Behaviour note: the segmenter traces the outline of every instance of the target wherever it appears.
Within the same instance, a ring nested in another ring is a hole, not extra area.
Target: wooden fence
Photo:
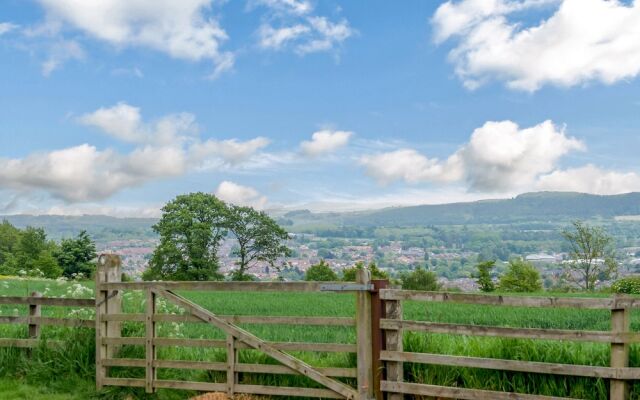
[[[597,378],[610,380],[610,400],[628,399],[629,381],[640,380],[640,368],[629,368],[629,344],[640,343],[640,334],[630,331],[630,310],[640,307],[640,299],[631,297],[589,298],[524,297],[411,291],[388,288],[387,281],[371,281],[367,271],[360,271],[356,284],[308,282],[120,282],[120,259],[115,256],[101,256],[98,265],[95,299],[46,298],[35,294],[29,297],[0,297],[0,304],[28,304],[29,315],[0,317],[0,323],[28,324],[28,339],[0,339],[0,346],[29,347],[38,346],[40,325],[54,325],[96,327],[96,386],[139,386],[149,392],[164,388],[227,392],[230,396],[237,393],[347,399],[402,399],[405,395],[460,399],[497,399],[551,400],[558,397],[431,385],[405,381],[408,363],[529,373]],[[436,334],[606,343],[611,346],[610,366],[575,365],[409,352],[403,350],[403,334],[410,331]],[[611,310],[611,329],[607,331],[502,327],[406,320],[402,317],[404,301],[423,302],[425,307],[431,302],[520,307],[526,312],[527,308],[554,307]],[[356,313],[351,317],[250,316],[218,315],[176,294],[175,290],[293,292],[348,291],[356,297]],[[296,342],[294,338],[286,342],[265,341],[237,326],[239,324],[261,324],[353,327],[356,331],[356,343],[316,343]],[[158,337],[156,324],[164,322],[183,322],[207,324],[224,332],[227,339],[207,339]],[[158,359],[157,349],[169,346],[177,346],[225,349],[226,361],[220,362]],[[248,384],[239,379],[239,374],[293,374],[306,376],[324,388],[267,386]],[[291,355],[295,351],[355,353],[357,357],[356,368],[333,367],[316,368]],[[158,369],[215,370],[227,379],[221,382],[201,382],[158,379]],[[95,321],[41,316],[42,305],[69,307],[96,307]],[[146,300],[144,313],[123,313],[122,294],[132,290],[144,292]],[[280,365],[244,363],[239,361],[238,350],[257,349],[277,361]],[[155,307],[160,296],[181,307],[188,313],[180,315],[161,313]],[[144,324],[144,337],[122,337],[122,324],[127,321]],[[111,376],[110,371],[114,367],[144,369],[144,378],[124,378]],[[144,358],[124,358],[120,356],[122,346],[139,346],[144,348]],[[48,345],[58,345],[57,341],[49,341]]]

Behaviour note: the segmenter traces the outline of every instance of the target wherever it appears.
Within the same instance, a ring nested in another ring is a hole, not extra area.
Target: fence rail
[[[0,338],[0,346],[32,348],[41,344],[40,327],[46,325],[96,328],[96,385],[138,387],[150,392],[163,388],[263,395],[372,400],[398,400],[407,395],[457,399],[513,399],[536,400],[564,399],[559,397],[433,385],[405,381],[405,367],[411,363],[523,373],[581,377],[610,380],[610,400],[628,400],[628,382],[640,379],[640,368],[629,368],[629,345],[640,342],[640,333],[631,331],[629,319],[631,310],[640,308],[640,299],[629,296],[615,296],[608,298],[567,298],[430,292],[389,289],[386,282],[371,281],[366,271],[359,272],[357,284],[305,282],[120,282],[120,260],[114,256],[101,256],[96,279],[96,295],[94,299],[74,299],[43,297],[36,293],[26,297],[0,297],[0,305],[12,304],[27,305],[28,315],[0,316],[0,324],[23,324],[28,326],[29,336],[22,339]],[[404,332],[418,332],[425,335],[435,334],[540,340],[605,343],[611,350],[609,366],[579,365],[481,357],[409,352],[404,350]],[[408,301],[424,303],[425,307],[434,302],[503,307],[609,310],[612,328],[606,331],[481,325],[409,320],[403,317],[403,304]],[[345,291],[353,293],[356,299],[356,314],[348,317],[217,315],[176,294],[175,290],[278,292],[308,292]],[[296,341],[267,341],[256,337],[237,325],[333,326],[355,328],[356,343],[323,343]],[[191,323],[209,325],[223,332],[226,337],[219,339],[158,337],[157,327],[162,323]],[[225,361],[170,360],[158,358],[158,349],[175,346],[219,349],[226,354]],[[303,375],[319,383],[323,388],[265,386],[242,381],[241,374]],[[356,355],[356,367],[332,366],[314,367],[293,356],[291,352],[351,353]],[[222,382],[201,382],[158,379],[159,369],[215,371]],[[42,316],[42,307],[90,307],[96,310],[96,320]],[[144,312],[123,313],[122,294],[128,291],[142,291],[146,299]],[[256,349],[278,361],[279,365],[240,362],[239,352],[245,349]],[[144,374],[137,378],[114,377],[109,373],[114,367],[143,369]],[[156,308],[160,296],[185,310],[180,314],[160,313]],[[138,337],[122,337],[122,323],[136,323],[145,327]],[[126,358],[119,357],[121,346],[137,346],[144,349],[144,357]],[[63,341],[49,340],[47,346],[60,346]]]

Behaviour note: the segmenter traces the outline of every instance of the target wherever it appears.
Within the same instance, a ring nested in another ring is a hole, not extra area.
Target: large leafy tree
[[[95,265],[92,260],[97,257],[95,244],[87,232],[83,230],[75,238],[63,239],[60,243],[60,247],[55,253],[55,257],[59,265],[62,269],[62,274],[69,278],[75,277],[79,274],[89,277],[95,272]],[[38,261],[49,271],[56,270],[50,260],[45,257]]]
[[[324,260],[320,260],[318,264],[313,265],[306,271],[305,278],[306,281],[337,281],[338,279],[337,275]]]
[[[573,281],[580,285],[586,290],[593,290],[596,282],[599,277],[603,277],[608,278],[617,271],[617,266],[613,253],[613,239],[600,227],[590,226],[580,221],[574,221],[571,228],[562,231],[562,235],[569,244],[570,248],[569,255],[571,260],[567,263],[562,264],[566,267],[566,276],[568,280]]]
[[[542,284],[539,271],[531,264],[525,261],[518,259],[510,260],[507,270],[500,278],[499,285],[499,290],[507,292],[534,292],[542,290]]]
[[[219,263],[217,254],[221,240],[227,235],[226,222],[227,209],[225,204],[213,195],[200,192],[178,196],[162,208],[162,216],[159,222],[153,226],[154,231],[160,235],[160,242],[151,257],[149,269],[144,273],[143,278],[148,280],[157,279],[180,280],[219,280],[223,276],[218,272]]]
[[[264,212],[258,211],[250,207],[230,205],[226,209],[225,225],[231,235],[236,238],[237,244],[231,253],[238,258],[236,262],[237,268],[231,273],[231,279],[239,281],[254,279],[246,272],[255,262],[265,262],[273,267],[278,258],[290,255],[291,251],[283,242],[288,239],[288,233]]]
[[[402,288],[409,290],[436,291],[440,289],[440,284],[438,283],[436,274],[421,267],[417,267],[413,272],[405,272],[400,274],[400,279],[402,283]]]
[[[477,273],[476,277],[476,281],[478,284],[481,291],[486,292],[491,292],[495,290],[495,285],[491,277],[491,272],[495,265],[495,260],[481,262],[476,265]]]

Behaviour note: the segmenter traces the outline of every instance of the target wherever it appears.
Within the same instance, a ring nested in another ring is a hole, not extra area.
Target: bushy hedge
[[[629,277],[618,280],[612,284],[612,289],[615,293],[634,294],[640,294],[640,275],[635,277]]]

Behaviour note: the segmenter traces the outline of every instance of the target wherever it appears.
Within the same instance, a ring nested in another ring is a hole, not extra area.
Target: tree
[[[343,269],[342,281],[352,282],[356,281],[357,270],[365,268],[364,262],[359,261],[352,267]],[[368,268],[371,274],[371,279],[389,279],[389,275],[383,271],[378,268],[375,262],[371,262],[367,268]]]
[[[321,259],[319,263],[312,266],[306,271],[305,278],[306,281],[337,281],[338,279],[337,275],[329,266],[325,261]]]
[[[507,292],[534,292],[542,290],[542,284],[539,271],[530,263],[519,259],[510,260],[507,270],[500,278],[499,285],[499,290]]]
[[[66,277],[71,278],[77,276],[77,274],[82,274],[86,277],[90,277],[95,270],[95,264],[91,262],[97,256],[95,244],[86,231],[82,230],[77,237],[72,239],[64,239],[60,242],[60,246],[58,250],[54,252],[57,262],[62,269],[62,274]],[[49,270],[54,269],[45,258],[42,262]]]
[[[482,292],[491,292],[495,290],[495,285],[491,277],[491,272],[495,265],[495,260],[485,261],[478,264],[476,266],[477,271],[476,280]]]
[[[206,193],[199,192],[178,196],[162,208],[162,216],[159,222],[153,226],[153,230],[160,235],[160,243],[153,252],[150,262],[150,266],[142,276],[147,280],[159,279],[180,280],[218,280],[223,277],[218,271],[219,267],[217,253],[221,241],[227,233],[225,224],[226,208],[225,204],[214,196]]]
[[[283,242],[288,239],[288,233],[274,220],[265,213],[249,207],[230,205],[226,208],[225,219],[225,228],[237,239],[237,246],[231,253],[239,258],[236,262],[237,268],[231,274],[232,280],[242,281],[253,279],[246,272],[252,263],[259,261],[266,262],[273,267],[278,258],[287,256],[292,252]]]
[[[400,279],[402,282],[402,289],[412,290],[435,291],[440,289],[440,285],[437,281],[436,273],[428,271],[421,267],[417,267],[413,272],[404,272],[400,274]]]
[[[613,239],[600,227],[590,226],[580,221],[574,221],[571,228],[562,231],[562,235],[568,243],[570,248],[569,253],[570,261],[564,263],[566,270],[566,276],[568,280],[576,282],[586,290],[593,290],[598,277],[608,278],[617,272],[617,264],[615,261],[613,253]]]

